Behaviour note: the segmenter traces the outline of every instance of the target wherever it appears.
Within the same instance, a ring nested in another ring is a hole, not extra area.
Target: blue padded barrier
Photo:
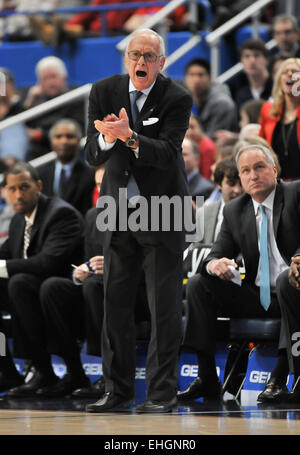
[[[70,85],[78,86],[86,83],[90,83],[111,75],[122,72],[122,59],[120,54],[116,49],[116,44],[125,36],[113,37],[89,38],[78,40],[75,46],[65,44],[58,48],[48,47],[37,41],[13,43],[7,42],[0,44],[0,56],[1,66],[6,67],[12,71],[16,78],[16,84],[19,89],[24,88],[36,84],[35,66],[40,59],[50,55],[54,55],[62,59],[65,63],[69,74],[68,81]],[[172,65],[167,71],[167,75],[175,79],[182,79],[184,75],[184,67],[189,60],[196,57],[200,57],[210,59],[210,49],[205,40],[208,31],[200,31],[203,40],[187,53],[187,54]],[[189,32],[176,32],[167,34],[167,45],[168,55],[189,39],[191,35]],[[228,45],[221,40],[221,71],[225,71],[234,63],[229,56]]]

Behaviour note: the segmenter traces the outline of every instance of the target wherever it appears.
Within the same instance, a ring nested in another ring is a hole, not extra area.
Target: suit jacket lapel
[[[16,225],[16,230],[13,234],[13,248],[16,252],[12,254],[12,257],[23,257],[23,251],[24,235],[25,223],[25,219],[23,215],[19,215],[20,220],[19,221]]]
[[[74,190],[78,187],[79,175],[82,165],[82,164],[78,159],[74,165],[70,176],[68,180],[67,185],[64,192],[64,199],[68,201],[72,194]]]
[[[49,164],[49,166],[48,177],[46,182],[45,183],[45,194],[48,194],[52,196],[54,193],[54,187],[53,189],[54,184],[55,172],[56,164],[55,166],[56,161],[54,161]]]
[[[281,218],[281,215],[283,207],[283,195],[282,188],[280,184],[279,183],[276,187],[274,200],[273,209],[273,226],[275,239],[277,239],[277,235],[279,222]]]
[[[164,89],[166,83],[166,79],[162,76],[158,74],[156,81],[145,102],[141,111],[140,112],[135,125],[135,131],[138,132],[140,131],[143,125],[143,120],[149,117],[163,97]]]
[[[151,113],[156,107],[161,99],[164,91],[164,87],[167,81],[162,75],[158,75],[156,81],[145,102],[141,111],[134,126],[131,113],[131,107],[129,95],[129,75],[124,75],[121,79],[118,87],[116,87],[114,100],[113,103],[114,110],[117,116],[121,108],[124,107],[125,108],[129,118],[130,126],[135,129],[136,132],[139,132],[143,125],[143,119],[148,118]]]
[[[28,252],[29,252],[32,246],[33,241],[39,231],[41,225],[45,218],[45,211],[44,207],[45,201],[45,196],[41,195],[40,196],[38,206],[33,226],[32,226],[30,238],[30,243],[28,248]]]
[[[252,264],[249,268],[246,263],[246,276],[247,274],[247,270],[252,270],[254,275],[252,279],[254,282],[257,272],[259,259],[258,240],[256,224],[256,219],[252,200],[250,196],[244,208],[241,218],[243,220],[241,230],[242,228],[242,245],[245,244],[245,250],[247,253],[247,260]]]
[[[129,96],[129,77],[128,75],[124,75],[120,80],[120,84],[116,87],[115,92],[115,96],[112,101],[115,113],[118,116],[121,109],[123,107],[125,108],[129,118],[129,122],[131,127],[133,127],[133,124],[131,112],[131,108]]]

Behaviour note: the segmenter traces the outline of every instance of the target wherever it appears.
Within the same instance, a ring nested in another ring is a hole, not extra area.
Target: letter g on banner
[[[6,338],[4,333],[0,332],[0,357],[2,356],[6,356]]]
[[[5,96],[6,94],[6,78],[4,73],[0,71],[0,96]]]

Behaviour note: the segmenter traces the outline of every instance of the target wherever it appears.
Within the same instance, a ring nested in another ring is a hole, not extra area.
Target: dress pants
[[[42,310],[44,315],[47,335],[47,348],[49,353],[58,355],[62,357],[71,359],[78,356],[79,348],[79,340],[87,339],[87,354],[97,356],[101,356],[101,337],[103,317],[103,283],[101,275],[92,275],[84,281],[82,285],[75,285],[71,279],[54,277],[48,279],[42,284],[40,293]]]
[[[9,312],[12,317],[13,357],[33,360],[34,364],[36,360],[45,360],[49,358],[46,348],[46,340],[44,320],[40,304],[39,293],[43,279],[34,275],[25,273],[18,273],[7,279],[0,279],[1,300],[0,309]]]
[[[282,325],[285,329],[287,336],[287,350],[290,372],[293,373],[296,377],[300,375],[300,348],[299,344],[300,334],[300,291],[297,290],[289,284],[288,273],[288,269],[287,271],[282,272],[277,279],[276,286],[277,293],[282,315]],[[292,338],[294,333],[296,338],[292,339]]]
[[[187,288],[187,312],[186,325],[184,334],[183,345],[191,348],[198,352],[204,352],[214,356],[216,345],[217,317],[248,318],[281,318],[281,313],[276,294],[271,293],[271,304],[267,311],[260,305],[259,288],[246,282],[242,282],[242,286],[238,286],[230,281],[226,281],[212,276],[205,276],[197,274],[188,281]],[[281,328],[279,348],[284,348],[286,345],[285,331]]]
[[[182,295],[182,252],[173,253],[152,234],[148,232],[126,232],[113,232],[111,244],[104,250],[104,285],[105,293],[102,349],[103,369],[106,387],[106,391],[129,399],[134,397],[135,367],[136,347],[134,312],[134,305],[142,271],[144,270],[148,301],[151,320],[151,336],[148,349],[146,369],[146,380],[147,400],[158,401],[169,401],[176,395],[177,385],[177,371],[178,353],[181,341]]]

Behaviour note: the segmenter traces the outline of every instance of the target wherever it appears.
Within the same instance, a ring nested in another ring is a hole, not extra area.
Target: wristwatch
[[[137,145],[138,135],[137,133],[133,131],[133,133],[131,137],[126,138],[125,145],[130,148],[135,148]]]

